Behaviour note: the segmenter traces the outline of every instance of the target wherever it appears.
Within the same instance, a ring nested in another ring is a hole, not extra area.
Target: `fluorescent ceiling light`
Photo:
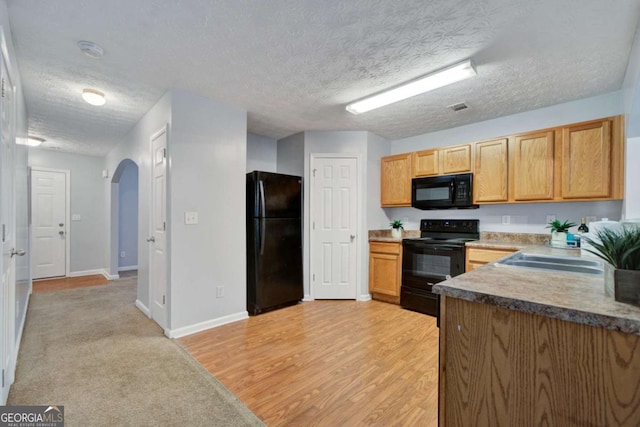
[[[83,89],[82,96],[85,101],[90,104],[96,106],[103,106],[106,102],[105,94],[103,92],[93,89]]]
[[[346,110],[354,114],[359,114],[421,94],[437,88],[477,75],[471,60],[465,60],[465,61],[419,78],[391,89],[355,102],[346,106]]]
[[[36,147],[40,145],[44,142],[45,142],[45,139],[38,137],[33,136],[29,136],[27,140],[25,141],[24,139],[20,138],[16,138],[16,141],[18,144]]]

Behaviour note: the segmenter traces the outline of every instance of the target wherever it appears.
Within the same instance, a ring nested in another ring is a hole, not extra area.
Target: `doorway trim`
[[[71,256],[70,255],[72,230],[71,222],[70,203],[71,196],[70,192],[71,176],[71,171],[67,169],[60,169],[35,166],[31,166],[29,172],[29,182],[32,182],[32,175],[33,171],[52,172],[65,174],[65,222],[67,225],[66,229],[65,260],[65,277],[70,277],[71,272],[70,267]],[[29,207],[28,211],[29,217],[29,224],[32,224],[33,209],[32,202],[32,194],[29,195]],[[31,233],[31,238],[30,245],[32,252],[35,248],[35,243],[33,233]]]
[[[315,205],[312,188],[312,178],[315,165],[316,159],[325,158],[329,159],[336,158],[342,158],[355,159],[357,172],[357,183],[356,187],[358,193],[356,203],[357,214],[356,215],[356,237],[355,241],[356,247],[356,292],[353,298],[358,301],[366,301],[370,299],[368,292],[364,293],[362,292],[363,264],[363,239],[367,233],[364,220],[363,196],[365,176],[363,156],[357,153],[311,153],[310,155],[308,184],[307,188],[309,196],[309,213],[305,216],[309,223],[308,227],[309,231],[309,242],[308,246],[309,250],[309,297],[305,297],[304,301],[311,301],[315,299],[315,285],[312,276],[313,259],[314,254],[313,250],[314,244],[315,234],[312,228],[312,214],[314,211]]]

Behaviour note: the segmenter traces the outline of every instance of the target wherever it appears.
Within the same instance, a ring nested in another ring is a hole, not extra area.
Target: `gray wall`
[[[138,261],[138,167],[131,161],[124,169],[119,181],[119,246],[118,250],[119,256],[118,270],[137,267]]]
[[[566,103],[514,115],[403,139],[391,141],[391,154],[404,153],[423,149],[484,140],[512,134],[615,115],[622,114],[622,95],[620,91],[599,96]],[[388,219],[401,219],[408,223],[405,228],[417,229],[421,218],[479,218],[482,231],[492,231],[539,233],[548,233],[546,227],[546,216],[552,214],[561,219],[568,219],[578,223],[583,216],[606,217],[617,220],[621,217],[622,201],[584,202],[482,205],[478,210],[445,210],[423,211],[411,208],[384,208]],[[510,216],[510,224],[506,225],[502,223],[503,214]]]
[[[247,135],[247,149],[246,172],[258,171],[275,172],[277,171],[277,141],[271,138],[249,133]]]
[[[181,91],[172,91],[172,124],[169,153],[171,165],[169,193],[170,197],[171,285],[170,295],[171,323],[172,330],[210,322],[230,316],[246,315],[246,297],[245,178],[247,151],[246,111]],[[184,214],[188,211],[199,212],[198,225],[184,225]],[[216,298],[217,286],[224,286],[224,298]]]
[[[305,148],[304,149],[305,139],[305,133],[298,133],[277,141],[277,172],[280,173],[299,176],[304,176]]]
[[[635,39],[631,51],[627,70],[623,86],[624,108],[626,119],[627,130],[626,134],[627,138],[626,155],[627,163],[625,181],[625,198],[623,206],[623,213],[626,218],[640,218],[640,168],[637,167],[637,160],[640,159],[640,25],[637,30]]]
[[[102,176],[103,158],[60,152],[52,150],[31,148],[29,154],[29,166],[69,170],[71,179],[70,186],[71,195],[70,206],[70,216],[76,214],[80,215],[81,219],[70,223],[70,266],[71,274],[105,269],[105,259],[107,250],[105,229],[107,229],[104,200],[104,186],[107,181]]]

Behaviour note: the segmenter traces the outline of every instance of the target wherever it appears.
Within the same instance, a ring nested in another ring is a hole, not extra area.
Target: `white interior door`
[[[166,327],[166,299],[167,277],[166,230],[166,159],[167,133],[165,128],[151,137],[152,168],[151,205],[151,235],[148,240],[151,246],[150,253],[150,282],[151,316],[162,328]]]
[[[357,299],[357,244],[356,239],[358,227],[357,216],[358,189],[357,184],[357,157],[314,157],[312,161],[311,204],[311,268],[313,297],[317,299]]]
[[[66,192],[67,182],[67,172],[61,171],[40,170],[36,168],[31,171],[32,193],[31,201],[32,209],[33,244],[32,255],[33,279],[37,279],[62,276],[66,276],[67,230]]]
[[[2,259],[0,281],[0,364],[2,371],[0,404],[4,404],[8,395],[9,386],[13,381],[13,373],[15,366],[12,366],[13,357],[16,350],[14,329],[15,309],[15,255],[23,255],[24,251],[15,248],[15,223],[14,154],[15,138],[13,108],[13,88],[2,55],[0,108],[1,118],[0,149],[0,158],[2,169],[0,175],[0,228],[2,251]]]

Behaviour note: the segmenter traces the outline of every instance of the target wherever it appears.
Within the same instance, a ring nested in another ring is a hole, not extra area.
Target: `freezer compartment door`
[[[247,175],[247,208],[250,216],[254,217],[271,218],[301,218],[302,206],[302,177],[264,172],[253,172]]]
[[[302,248],[301,219],[252,219],[252,233],[255,237],[252,248],[248,248],[253,255],[253,259],[248,259],[248,269],[255,268],[255,272],[248,271],[247,305],[250,314],[257,314],[264,311],[300,301],[303,297]]]

